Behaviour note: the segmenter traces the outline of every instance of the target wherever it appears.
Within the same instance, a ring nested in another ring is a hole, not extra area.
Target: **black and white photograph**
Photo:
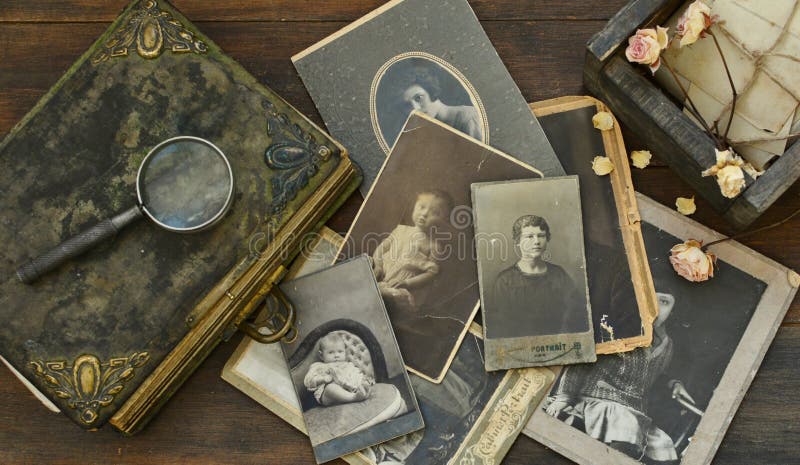
[[[480,415],[504,378],[505,372],[487,373],[483,370],[483,343],[478,337],[470,333],[466,336],[441,384],[435,384],[412,375],[411,379],[426,426],[425,430],[372,447],[362,453],[376,464],[419,465],[437,465],[448,464],[460,448],[477,421]],[[499,462],[503,457],[495,457]]]
[[[470,186],[473,182],[509,179],[540,178],[541,173],[471,138],[430,116],[415,111],[409,119],[374,186],[366,198],[346,238],[340,254],[344,259],[367,253],[372,259],[375,274],[408,369],[426,379],[439,383],[478,309],[479,295],[471,212]]]
[[[373,275],[368,257],[361,256],[332,267],[283,284],[279,286],[297,310],[297,337],[293,343],[281,342],[317,462],[323,463],[364,448],[421,429],[423,421]]]
[[[332,136],[348,147],[353,158],[363,170],[364,176],[361,192],[366,195],[411,110],[421,111],[525,163],[535,166],[547,176],[563,175],[564,171],[540,125],[488,37],[468,1],[392,0],[292,57],[292,61]]]
[[[704,465],[709,463],[737,407],[748,387],[795,292],[786,278],[786,269],[739,244],[726,242],[714,248],[717,258],[713,278],[699,283],[688,281],[677,274],[668,260],[669,248],[686,240],[675,235],[679,231],[715,240],[709,230],[639,195],[643,221],[643,231],[659,304],[659,314],[654,324],[653,346],[624,353],[599,356],[595,364],[570,366],[563,369],[548,396],[526,429],[526,433],[582,464]]]
[[[473,87],[453,65],[442,59],[423,52],[410,52],[393,58],[380,68],[374,79],[370,98],[371,116],[378,140],[385,153],[389,152],[411,111],[418,110],[476,139],[488,143],[488,123],[480,98]]]
[[[580,184],[587,272],[594,333],[597,354],[625,352],[637,347],[650,346],[652,338],[652,323],[657,312],[656,296],[647,262],[639,223],[620,221],[635,202],[627,152],[619,130],[599,131],[593,126],[592,119],[597,112],[608,110],[600,101],[586,97],[567,102],[559,101],[535,107],[539,120],[568,174],[579,176]],[[592,169],[592,159],[597,156],[608,156],[616,168],[607,176],[597,176]]]
[[[576,176],[473,184],[472,189],[483,321],[486,341],[486,369],[490,370],[589,362],[595,359],[584,250],[579,182]]]

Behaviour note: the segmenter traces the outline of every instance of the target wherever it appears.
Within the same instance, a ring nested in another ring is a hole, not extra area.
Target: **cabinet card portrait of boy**
[[[421,112],[414,112],[410,117],[348,233],[340,255],[347,258],[367,253],[372,259],[374,271],[408,369],[425,379],[440,382],[478,309],[479,295],[470,199],[470,185],[475,182],[509,179],[540,178],[541,173]]]
[[[369,258],[362,256],[280,285],[281,290],[295,307],[297,338],[292,342],[281,342],[317,462],[323,463],[356,451],[421,429],[424,425],[399,349],[373,274]]]
[[[638,200],[647,252],[659,304],[652,346],[624,353],[599,356],[596,364],[568,366],[562,369],[548,396],[539,406],[524,433],[582,465],[633,465],[637,464],[704,465],[710,464],[796,293],[800,278],[795,272],[734,241],[727,241],[709,247],[717,258],[712,279],[702,282],[691,282],[678,275],[668,260],[670,248],[689,239],[710,243],[723,236],[640,194]]]
[[[528,109],[526,102],[480,24],[468,1],[393,0],[292,57],[293,62],[331,134],[347,146],[364,173],[362,193],[366,195],[411,111],[421,111],[461,132],[538,168],[547,176],[564,175],[563,170],[540,125]]]
[[[593,362],[596,358],[587,282],[578,176],[511,181],[472,184],[472,190],[479,277],[486,352],[485,366],[488,371],[503,369]]]

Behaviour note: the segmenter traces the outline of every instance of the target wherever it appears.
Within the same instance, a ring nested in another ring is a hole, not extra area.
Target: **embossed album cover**
[[[546,177],[565,174],[539,123],[529,110],[523,97],[485,33],[467,1],[409,0],[394,0],[294,56],[293,61],[329,130],[348,148],[365,173],[362,194],[367,192],[412,110],[419,110],[468,135],[538,168]]]
[[[130,5],[0,144],[0,208],[4,219],[0,227],[0,354],[77,425],[93,430],[108,422],[129,435],[142,427],[238,320],[256,308],[259,290],[270,287],[301,244],[304,236],[330,216],[341,199],[354,190],[359,177],[344,148],[231,59],[165,0],[136,0]],[[162,141],[179,136],[192,136],[209,140],[225,154],[233,173],[232,206],[214,227],[194,234],[178,234],[141,220],[94,249],[49,272],[30,285],[21,283],[14,270],[83,230],[123,212],[148,208],[148,199],[137,201],[137,172],[148,152]]]

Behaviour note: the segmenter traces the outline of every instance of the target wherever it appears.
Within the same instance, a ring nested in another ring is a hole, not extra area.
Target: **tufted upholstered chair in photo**
[[[332,439],[363,430],[371,426],[406,413],[408,409],[398,389],[389,380],[385,358],[379,342],[367,327],[353,320],[345,319],[336,319],[328,322],[316,328],[309,333],[289,360],[289,364],[293,381],[296,386],[303,387],[303,381],[312,363],[319,361],[319,351],[320,339],[327,334],[337,333],[345,340],[346,360],[354,364],[366,375],[371,377],[376,381],[367,400],[330,406],[319,405],[311,392],[301,388],[299,399],[305,413],[306,424],[316,445]]]

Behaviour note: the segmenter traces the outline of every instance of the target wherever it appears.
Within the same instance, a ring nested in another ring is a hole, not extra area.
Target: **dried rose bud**
[[[696,212],[696,207],[694,197],[688,198],[678,197],[676,200],[676,207],[678,212],[684,215],[690,215]]]
[[[702,243],[695,240],[689,240],[671,248],[671,254],[669,259],[675,271],[682,277],[693,282],[702,282],[707,280],[713,276],[715,258],[714,254],[702,250]]]
[[[660,65],[660,55],[663,50],[667,48],[668,44],[667,28],[657,26],[656,29],[641,29],[637,30],[636,34],[629,38],[629,44],[625,52],[626,57],[630,62],[648,65],[654,75]]]
[[[640,150],[638,151],[633,151],[630,156],[634,166],[640,169],[643,169],[649,166],[652,156],[651,151]]]
[[[610,173],[614,170],[614,166],[610,159],[607,157],[596,156],[592,162],[592,168],[597,176],[602,176],[606,175]]]
[[[676,32],[677,36],[681,37],[680,43],[680,47],[691,45],[704,35],[705,31],[714,23],[711,16],[711,10],[706,4],[699,0],[697,0],[690,5],[680,18],[676,28]]]
[[[614,126],[614,122],[613,118],[611,114],[607,112],[602,111],[595,114],[592,119],[593,126],[597,129],[604,131],[612,129]]]

